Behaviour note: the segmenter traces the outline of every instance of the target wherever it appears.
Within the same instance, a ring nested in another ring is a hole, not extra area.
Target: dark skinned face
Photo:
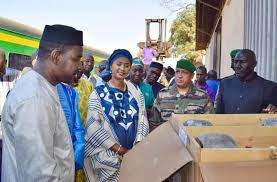
[[[146,80],[147,80],[147,84],[148,83],[151,85],[155,83],[156,81],[157,83],[157,81],[161,75],[162,70],[161,70],[157,68],[152,67],[150,68],[149,68]]]
[[[78,84],[79,79],[82,77],[83,73],[83,62],[81,62],[78,67],[78,69],[74,75],[73,81],[72,85],[75,86],[79,85]]]
[[[167,72],[169,71],[165,70],[164,72],[165,78],[166,76],[167,81],[170,81],[174,76],[175,75]]]
[[[82,52],[83,50],[82,46],[72,46],[72,48],[59,56],[59,59],[57,63],[57,67],[56,74],[58,78],[58,81],[70,84],[71,83],[72,83],[76,76],[76,74],[78,71],[78,69],[81,64],[80,60],[82,56]]]
[[[90,73],[93,69],[94,65],[94,58],[91,56],[87,56],[83,59],[85,59],[84,62],[83,66],[84,64],[84,72]]]
[[[106,65],[107,64],[109,63],[107,62],[103,62],[105,63],[101,62],[98,67],[98,72],[101,73],[104,69],[105,71]]]
[[[197,69],[196,72],[196,81],[201,84],[205,83],[206,78],[207,74],[203,71],[201,69]]]
[[[235,57],[234,62],[234,67],[235,73],[240,80],[246,80],[249,76],[253,74],[255,66],[256,66],[256,61],[254,60],[249,59],[247,56],[242,53],[240,53]]]
[[[136,65],[132,66],[132,67],[129,74],[130,74],[130,78],[131,82],[136,83],[134,84],[139,84],[143,79],[144,75],[144,71],[142,66],[138,65]]]

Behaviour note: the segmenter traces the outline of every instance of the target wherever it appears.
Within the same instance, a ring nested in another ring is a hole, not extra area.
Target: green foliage
[[[199,56],[201,55],[201,52],[197,51],[195,51],[195,39],[196,19],[196,10],[195,5],[191,5],[193,6],[189,6],[184,9],[179,13],[178,13],[177,17],[173,22],[171,26],[171,34],[170,41],[173,45],[174,47],[173,53],[178,56],[181,55],[193,61]]]

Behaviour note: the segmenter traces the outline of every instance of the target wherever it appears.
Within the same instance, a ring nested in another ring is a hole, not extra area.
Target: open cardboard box
[[[251,125],[259,126],[264,119],[273,118],[277,118],[277,114],[172,114],[171,120],[173,125],[176,130],[177,127],[177,129],[181,126],[182,126],[185,121],[190,120],[196,119],[197,120],[205,120],[211,122],[213,126],[240,126]]]
[[[277,155],[277,151],[269,148],[272,146],[277,146],[277,127],[250,126],[212,126],[208,127],[184,127],[179,129],[179,133],[186,133],[187,137],[184,142],[188,151],[189,151],[194,160],[193,163],[193,167],[191,175],[193,181],[202,181],[199,165],[201,163],[206,164],[204,163],[219,162],[221,163],[226,162],[227,165],[229,161],[230,162],[253,161],[263,161],[275,159]],[[236,142],[239,148],[201,148],[199,144],[196,142],[195,138],[200,135],[209,133],[223,133],[231,136]]]
[[[270,160],[270,156],[271,152],[270,147],[273,146],[277,146],[277,127],[250,126],[227,126],[229,127],[221,126],[214,126],[212,127],[184,127],[184,131],[187,135],[186,146],[189,150],[192,155],[194,159],[200,162],[212,162],[235,161],[262,160]],[[199,144],[196,142],[195,138],[200,135],[209,133],[221,133],[226,134],[232,137],[236,142],[239,147],[237,148],[201,148]]]
[[[234,132],[234,136],[238,136],[241,145],[244,146],[250,140],[254,146],[263,148],[254,148],[246,149],[244,148],[236,149],[236,151],[230,152],[226,149],[219,150],[223,156],[219,156],[211,150],[201,154],[204,150],[197,147],[198,143],[194,143],[187,146],[195,146],[195,153],[188,150],[183,143],[185,138],[193,137],[193,135],[189,136],[178,133],[184,129],[181,122],[172,120],[171,122],[167,122],[157,128],[143,141],[138,144],[124,156],[122,163],[119,181],[124,182],[154,182],[163,181],[183,167],[185,173],[182,177],[183,181],[191,182],[202,181],[201,172],[205,182],[231,181],[244,182],[248,181],[255,182],[259,179],[264,179],[263,181],[272,182],[277,180],[276,170],[277,166],[277,160],[271,161],[269,156],[270,150],[268,147],[274,144],[277,145],[277,127],[270,128],[268,127],[256,127],[240,129],[240,131]],[[264,117],[269,118],[277,115],[266,116],[250,115],[251,119],[244,115],[229,115],[232,119],[225,118],[231,122],[239,121],[241,116],[246,122],[258,124]],[[222,118],[220,120],[228,125],[227,121],[223,119],[226,115],[213,115],[193,115],[198,119],[196,116],[198,116],[204,119],[211,118],[211,121],[221,123],[216,118]],[[232,153],[238,151],[244,156],[238,157]],[[190,127],[191,134],[195,133],[192,128],[197,127]],[[186,140],[191,142],[190,143],[194,142],[192,138]],[[230,160],[227,155],[234,155]],[[225,131],[232,130],[227,127],[225,127]],[[255,173],[254,175],[248,174],[249,171]],[[256,134],[259,129],[262,131]],[[252,118],[256,118],[254,122]],[[236,168],[239,164],[240,168]],[[213,157],[211,160],[209,156]],[[240,166],[247,166],[246,168]]]
[[[146,139],[139,143],[123,157],[123,162],[122,160],[119,182],[158,182],[162,181],[166,179],[172,174],[179,169],[193,160],[191,156],[179,139],[171,125],[169,121],[160,126],[148,135]]]
[[[277,169],[277,161],[249,161],[247,162],[218,162],[204,163],[200,163],[201,172],[204,180],[204,182],[275,182],[277,181],[277,177],[276,173]]]

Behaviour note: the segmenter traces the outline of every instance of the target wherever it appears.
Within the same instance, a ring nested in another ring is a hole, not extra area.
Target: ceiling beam
[[[219,8],[212,5],[201,0],[198,0],[196,1],[202,4],[215,10],[220,12],[221,10]]]

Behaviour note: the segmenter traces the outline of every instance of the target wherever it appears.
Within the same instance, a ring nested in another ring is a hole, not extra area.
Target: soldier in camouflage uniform
[[[151,129],[153,129],[165,122],[168,121],[172,114],[172,113],[185,114],[205,114],[214,113],[214,109],[212,103],[210,102],[209,95],[204,91],[196,88],[192,83],[192,79],[194,75],[195,68],[193,64],[189,61],[184,59],[180,59],[177,63],[175,76],[176,84],[168,88],[162,89],[158,94],[153,106],[151,114],[149,120]]]

